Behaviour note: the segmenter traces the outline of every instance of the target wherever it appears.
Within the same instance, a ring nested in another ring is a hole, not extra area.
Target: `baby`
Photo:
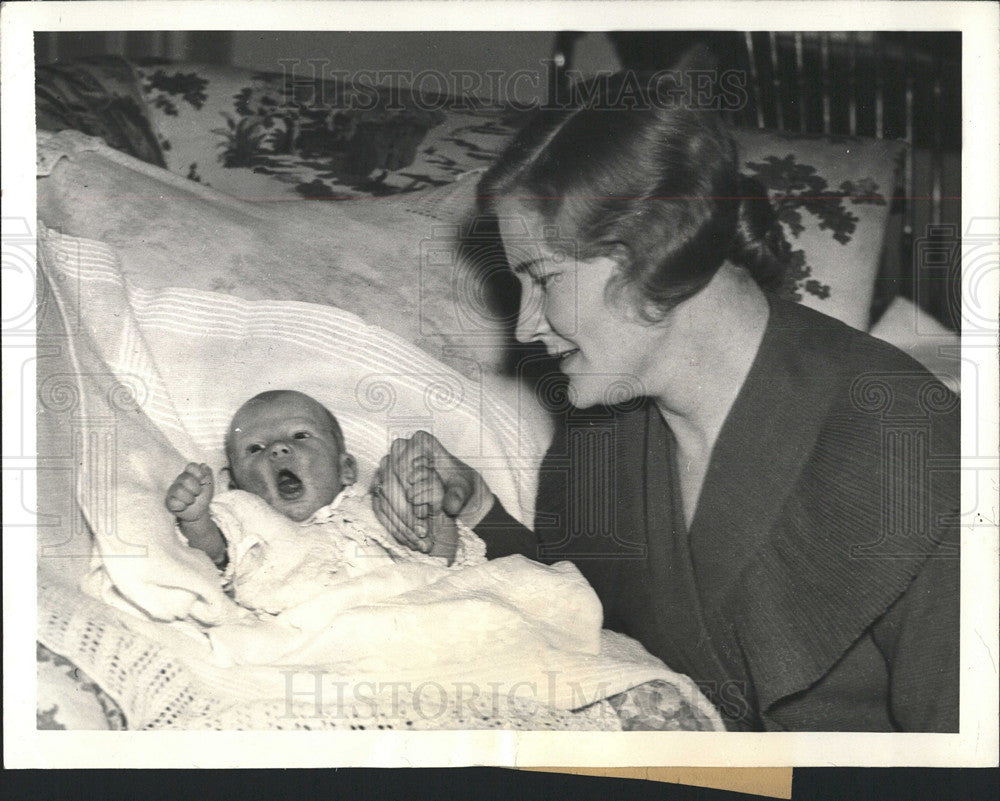
[[[420,560],[451,566],[483,561],[483,549],[471,532],[460,532],[454,519],[440,512],[431,519],[427,554],[399,545],[377,522],[367,496],[352,490],[358,471],[355,459],[347,450],[339,423],[332,413],[308,395],[288,389],[261,393],[245,403],[232,418],[225,444],[232,490],[215,497],[213,471],[205,464],[189,464],[168,489],[164,505],[175,515],[180,531],[190,546],[204,551],[224,573],[237,601],[248,607],[276,614],[339,581],[362,574],[394,560]]]

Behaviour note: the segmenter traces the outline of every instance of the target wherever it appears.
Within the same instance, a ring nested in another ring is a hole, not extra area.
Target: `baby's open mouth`
[[[291,471],[287,469],[282,469],[277,476],[277,489],[278,493],[283,500],[296,500],[301,497],[304,492],[305,488],[302,481]]]

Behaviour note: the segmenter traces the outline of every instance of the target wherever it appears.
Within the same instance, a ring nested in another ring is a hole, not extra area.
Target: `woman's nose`
[[[522,287],[519,311],[515,331],[515,337],[519,343],[526,344],[539,339],[541,334],[548,329],[548,324],[542,312],[542,293],[533,287]]]
[[[280,441],[271,444],[269,452],[272,459],[277,459],[291,455],[291,449],[284,441]]]

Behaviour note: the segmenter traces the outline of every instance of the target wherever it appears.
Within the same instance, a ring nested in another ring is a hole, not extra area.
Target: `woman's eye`
[[[311,437],[310,433],[306,431],[299,431],[293,435],[295,439],[303,439]]]
[[[263,450],[263,446],[258,444],[252,444],[247,446],[246,451],[249,454],[254,454]]]

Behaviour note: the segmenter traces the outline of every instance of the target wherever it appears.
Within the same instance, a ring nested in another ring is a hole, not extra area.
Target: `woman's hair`
[[[726,259],[746,268],[762,287],[776,290],[783,282],[784,266],[780,255],[787,245],[762,185],[739,174],[736,144],[719,112],[694,107],[689,98],[663,97],[657,86],[638,83],[634,74],[624,73],[602,79],[590,91],[586,102],[567,109],[545,110],[537,113],[480,181],[478,192],[481,212],[496,216],[505,197],[517,201],[538,214],[560,239],[573,241],[576,259],[584,261],[601,256],[613,257],[621,266],[618,284],[635,292],[639,311],[647,320],[658,320],[673,307],[703,289]]]

